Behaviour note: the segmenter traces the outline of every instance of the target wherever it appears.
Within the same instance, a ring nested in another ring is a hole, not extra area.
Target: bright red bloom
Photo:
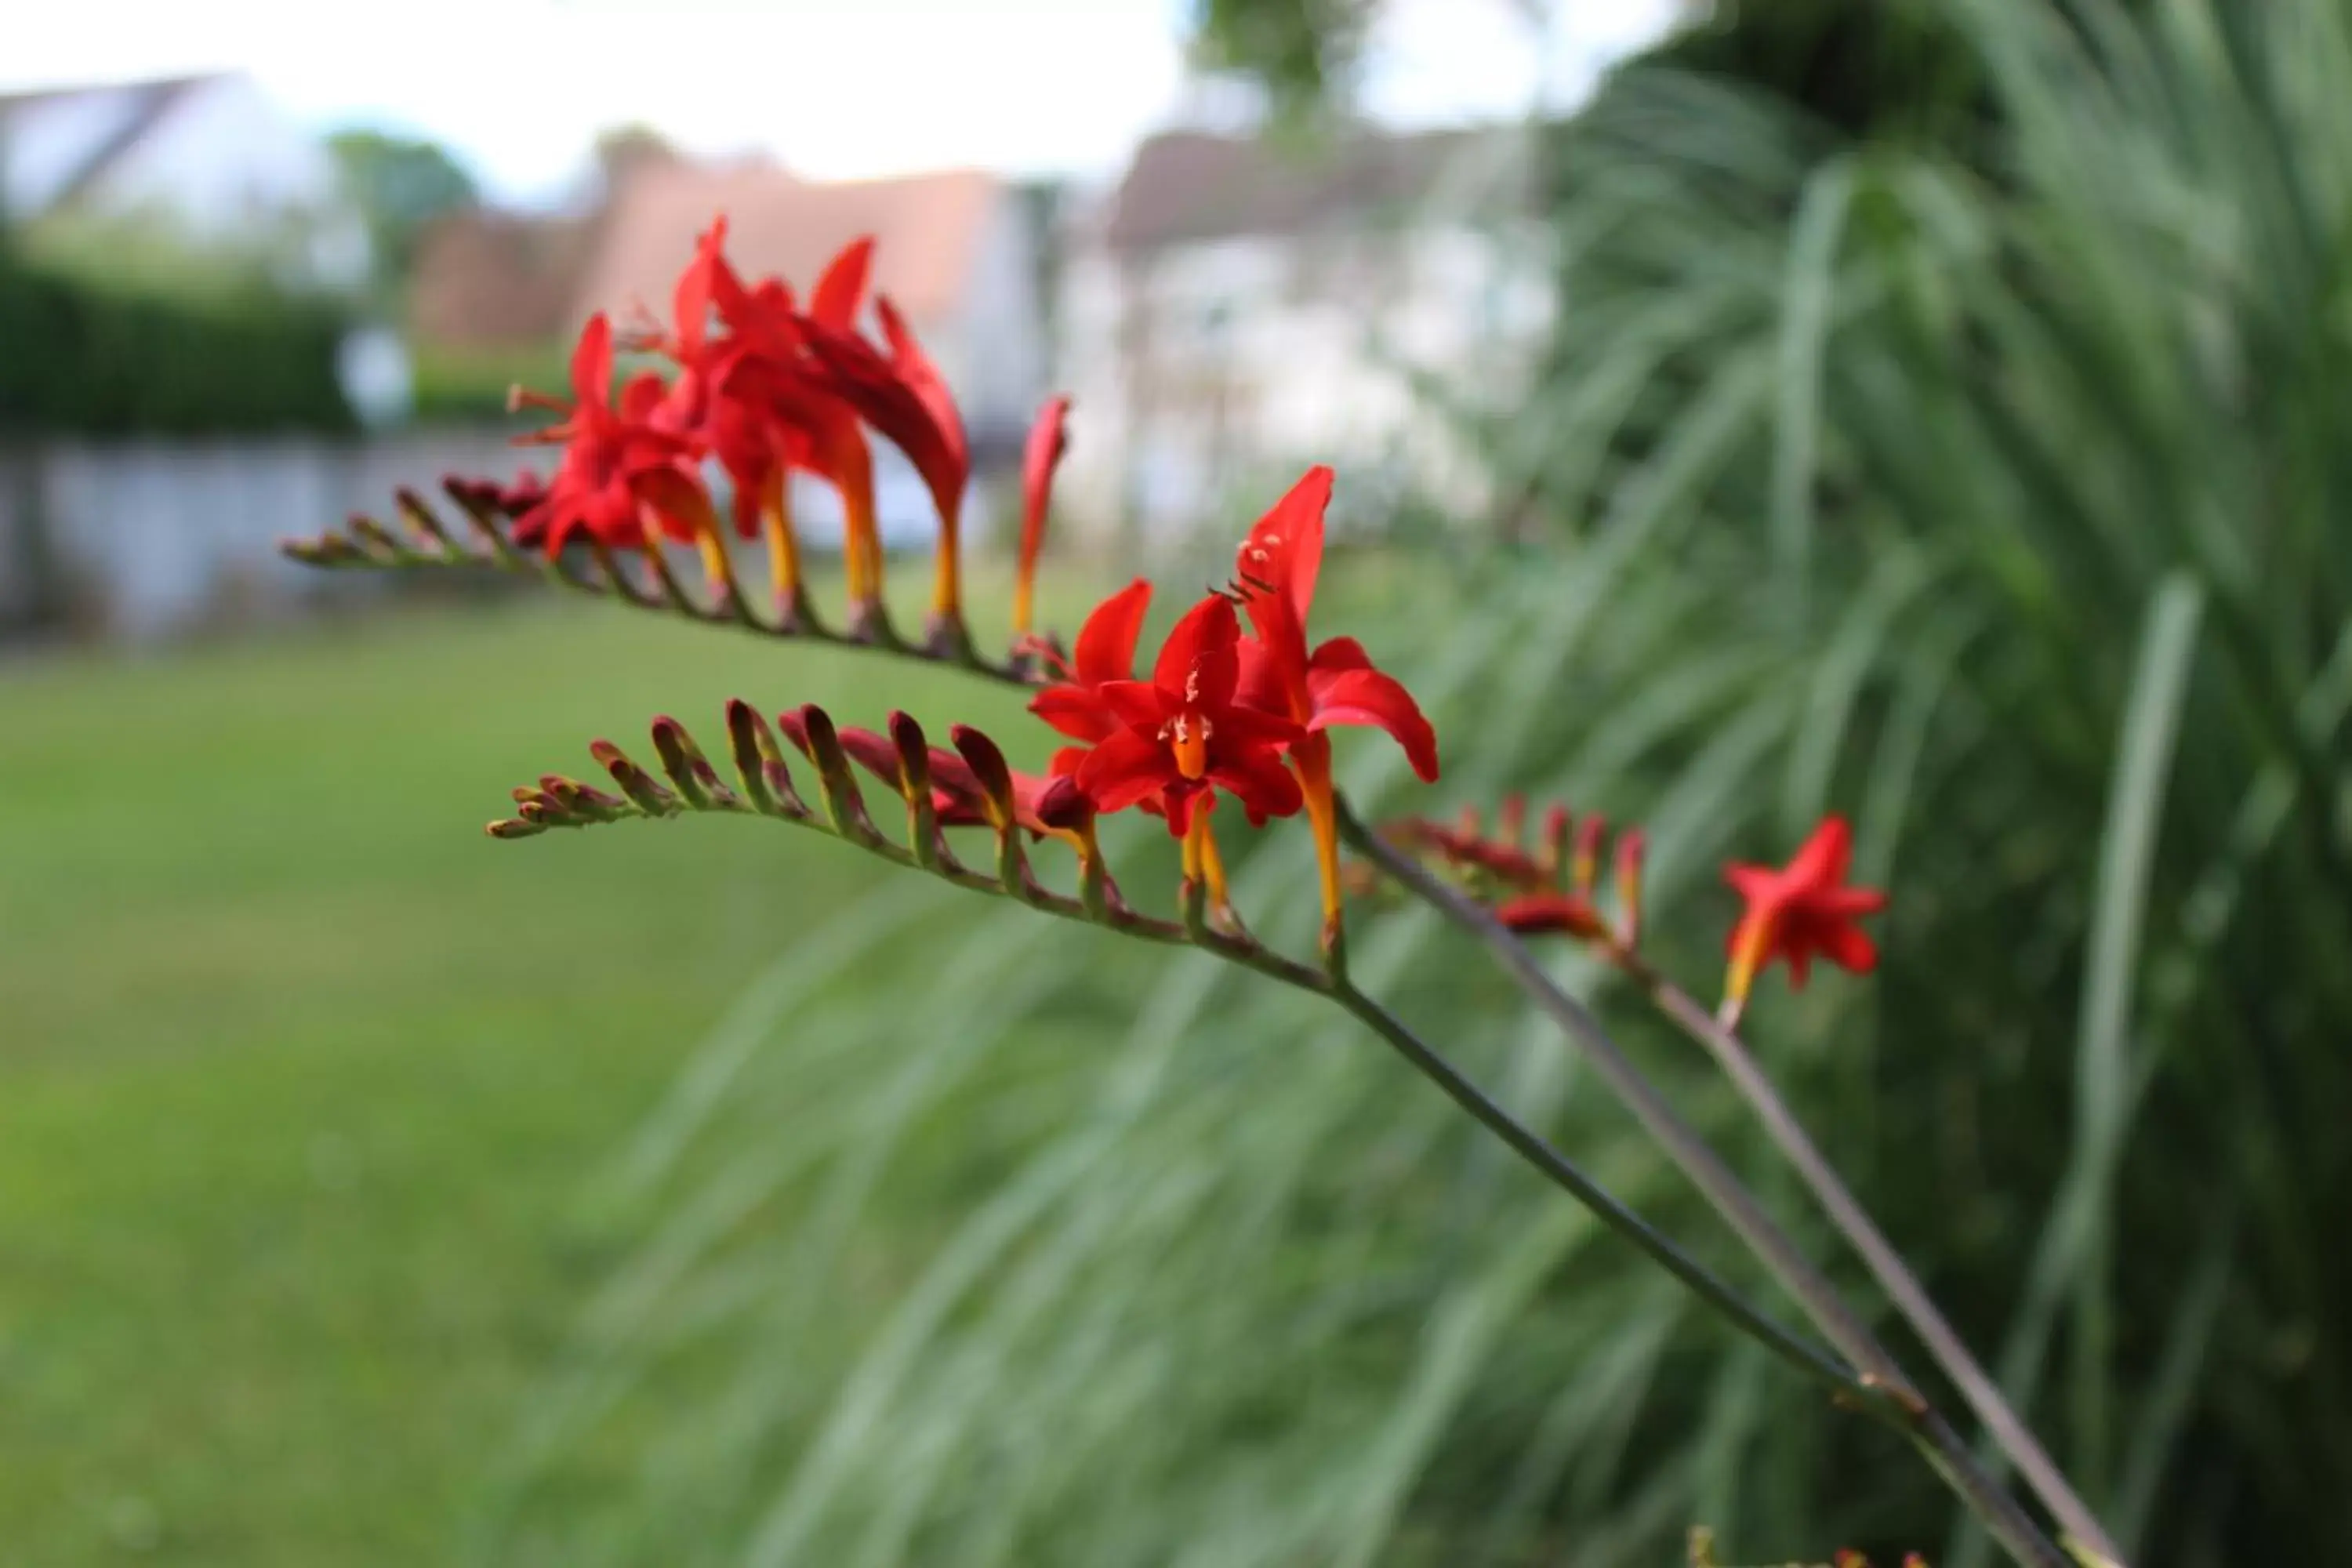
[[[1875,966],[1878,952],[1869,937],[1854,923],[1859,917],[1882,910],[1888,900],[1884,891],[1845,885],[1852,860],[1852,832],[1843,816],[1825,817],[1783,869],[1737,863],[1726,868],[1725,878],[1745,900],[1746,910],[1729,938],[1730,967],[1726,994],[1734,1007],[1744,1001],[1757,973],[1776,957],[1788,963],[1792,988],[1801,988],[1807,980],[1811,960],[1817,953],[1847,971],[1864,973]]]
[[[808,351],[806,322],[846,330],[862,304],[872,248],[870,237],[856,239],[835,257],[814,286],[808,317],[799,315],[790,288],[775,278],[748,287],[724,258],[722,221],[708,233],[680,283],[676,302],[680,348],[699,351],[706,370],[710,437],[719,449],[735,481],[738,526],[752,514],[765,514],[779,597],[789,596],[798,581],[797,548],[791,527],[785,474],[790,468],[811,472],[831,483],[842,498],[845,512],[845,562],[851,598],[862,606],[880,598],[883,571],[870,452],[856,409],[837,396]],[[714,309],[726,337],[698,345],[695,328]]]
[[[1282,763],[1281,752],[1303,733],[1297,723],[1244,707],[1235,700],[1239,674],[1239,626],[1232,605],[1222,597],[1210,597],[1194,607],[1171,630],[1149,681],[1110,679],[1097,689],[1117,726],[1086,754],[1076,773],[1078,785],[1103,813],[1156,799],[1166,812],[1171,834],[1183,837],[1220,787],[1240,800],[1253,823],[1296,813],[1303,804],[1299,785]]]
[[[1017,638],[1029,631],[1033,616],[1034,575],[1045,536],[1053,476],[1068,446],[1066,418],[1071,401],[1066,395],[1049,398],[1035,418],[1025,442],[1023,467],[1024,510],[1013,612],[1013,632]]]
[[[523,394],[520,399],[564,408],[565,419],[518,440],[521,443],[563,443],[563,458],[544,495],[517,519],[512,534],[518,545],[543,544],[551,555],[560,552],[578,531],[614,548],[637,548],[646,542],[643,519],[650,512],[663,531],[681,540],[695,541],[709,507],[696,470],[694,443],[674,431],[658,428],[652,419],[665,395],[660,377],[646,373],[632,378],[623,388],[616,405],[610,402],[614,352],[609,321],[599,312],[585,326],[570,366],[573,400],[569,406]]]
[[[1317,466],[1255,524],[1237,552],[1238,570],[1260,648],[1248,674],[1251,700],[1276,711],[1286,711],[1312,734],[1336,725],[1367,725],[1384,729],[1401,744],[1416,773],[1426,783],[1440,776],[1434,731],[1402,683],[1375,668],[1360,643],[1349,637],[1334,637],[1309,651],[1307,629],[1324,544],[1324,521],[1335,475],[1328,466]]]
[[[889,298],[877,295],[875,306],[888,350],[887,354],[843,323],[810,317],[803,321],[811,352],[824,368],[831,389],[907,456],[930,492],[942,527],[933,613],[947,617],[960,612],[959,517],[971,467],[969,445],[961,416],[943,377],[915,339]]]
[[[1149,582],[1139,578],[1099,603],[1080,629],[1070,661],[1059,668],[1066,679],[1034,695],[1029,710],[1063,735],[1089,744],[1104,741],[1120,726],[1117,716],[1103,695],[1103,689],[1111,682],[1129,682],[1134,679],[1134,652],[1153,591]]]
[[[722,274],[733,279],[722,254],[727,226],[722,216],[698,238],[696,257],[681,274],[673,297],[673,334],[646,342],[675,358],[681,370],[655,421],[697,440],[717,458],[731,482],[733,521],[738,533],[748,540],[759,531],[763,503],[779,484],[796,446],[794,432],[756,399],[744,395],[742,379],[733,374],[754,353],[754,344],[739,335],[712,336],[709,329],[713,298]]]
[[[1335,477],[1330,467],[1312,468],[1254,527],[1236,552],[1239,583],[1257,637],[1244,678],[1246,702],[1288,715],[1307,731],[1290,754],[1315,834],[1327,942],[1337,940],[1342,906],[1336,801],[1327,730],[1333,725],[1370,725],[1383,729],[1398,741],[1417,774],[1426,782],[1438,777],[1439,766],[1434,731],[1403,686],[1377,668],[1355,639],[1339,637],[1309,650],[1307,627],[1323,550],[1324,521]]]

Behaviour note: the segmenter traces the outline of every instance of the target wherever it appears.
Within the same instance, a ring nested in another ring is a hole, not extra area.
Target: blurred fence
[[[338,523],[354,510],[383,515],[400,485],[431,489],[448,472],[509,475],[520,458],[495,433],[454,431],[362,442],[307,438],[209,443],[22,443],[0,450],[0,629],[19,635],[68,631],[121,641],[152,641],[214,626],[271,616],[380,587],[374,579],[310,572],[277,555],[278,541]]]
[[[120,642],[152,642],[387,591],[397,579],[360,573],[323,574],[283,559],[278,542],[341,523],[354,510],[388,520],[396,489],[409,485],[432,495],[448,473],[509,478],[528,460],[545,470],[547,456],[517,452],[496,432],[449,430],[356,441],[306,437],[209,443],[48,443],[0,445],[0,643],[63,635]],[[882,536],[891,549],[929,550],[936,531],[927,490],[899,453],[877,445],[874,469]],[[1001,442],[975,449],[974,486],[962,512],[966,542],[982,548],[995,539],[997,520],[1017,515],[1017,454]],[[837,496],[805,474],[795,480],[794,509],[803,544],[820,553],[838,549],[842,522]]]

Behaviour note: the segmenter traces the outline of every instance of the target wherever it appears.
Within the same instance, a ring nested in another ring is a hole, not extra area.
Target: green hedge
[[[508,405],[509,390],[517,384],[544,393],[562,394],[568,388],[567,345],[552,343],[543,346],[484,351],[415,350],[412,420],[417,424],[509,426],[512,420]]]
[[[254,292],[216,300],[173,300],[104,287],[35,266],[0,258],[0,431],[107,436],[131,434],[203,436],[293,431],[341,433],[356,427],[337,374],[336,350],[348,324],[342,311],[327,301]]]

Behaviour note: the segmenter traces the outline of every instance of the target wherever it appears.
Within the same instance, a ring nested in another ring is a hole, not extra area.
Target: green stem
[[[2003,1396],[1872,1218],[1832,1168],[1738,1035],[1692,997],[1631,952],[1612,953],[1621,969],[1643,987],[1664,1016],[1708,1051],[1738,1090],[1778,1150],[1806,1184],[1829,1218],[1847,1239],[1998,1445],[2071,1539],[2120,1568],[2126,1562],[2107,1533]]]
[[[1947,1482],[2018,1562],[2038,1568],[2067,1568],[2068,1558],[1979,1465],[1832,1285],[1770,1217],[1726,1164],[1614,1044],[1591,1011],[1553,984],[1539,961],[1482,905],[1457,892],[1363,826],[1343,800],[1339,812],[1340,832],[1350,847],[1489,948],[1534,1002],[1563,1029],[1629,1110],[1794,1299],[1842,1357],[1858,1370],[1862,1381],[1899,1408],[1901,1426]]]

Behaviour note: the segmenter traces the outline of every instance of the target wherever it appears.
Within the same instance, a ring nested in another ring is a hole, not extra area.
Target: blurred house
[[[409,286],[410,338],[420,349],[448,353],[494,353],[557,344],[574,326],[572,305],[595,234],[593,219],[539,216],[478,207],[449,215],[433,225],[421,237]]]
[[[1182,129],[1143,142],[1118,189],[1070,234],[1063,277],[1060,382],[1074,395],[1073,443],[1061,489],[1075,526],[1098,529],[1124,521],[1150,537],[1177,536],[1205,521],[1234,531],[1247,519],[1207,516],[1235,479],[1274,484],[1309,461],[1331,461],[1342,468],[1342,500],[1412,488],[1465,510],[1483,503],[1478,464],[1423,395],[1428,384],[1451,388],[1488,407],[1508,406],[1550,312],[1549,265],[1533,208],[1525,130],[1502,129],[1386,135],[1363,132],[1303,157],[1247,139]]]
[[[322,142],[278,107],[250,77],[227,72],[0,96],[0,202],[29,247],[69,232],[115,234],[144,228],[194,247],[264,253],[287,283],[338,289],[356,286],[368,275],[369,247],[364,226],[341,197],[336,167]]]

